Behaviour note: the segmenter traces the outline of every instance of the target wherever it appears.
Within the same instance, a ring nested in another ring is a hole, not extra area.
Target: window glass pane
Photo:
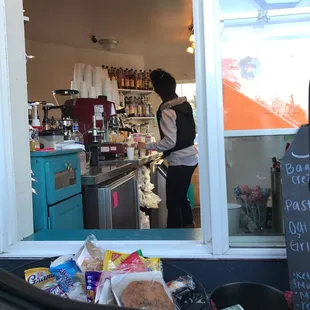
[[[226,22],[222,34],[223,93],[224,108],[225,146],[228,206],[229,230],[230,236],[255,236],[273,235],[280,236],[284,234],[280,174],[277,161],[281,161],[287,146],[295,138],[285,134],[285,129],[298,127],[307,122],[308,114],[308,88],[310,61],[308,55],[310,50],[309,31],[309,25],[296,15],[292,17],[272,18],[264,23],[260,20],[232,21]],[[270,129],[278,129],[277,135],[266,135]],[[251,136],[250,131],[255,129],[262,133]],[[231,130],[239,130],[238,134],[231,138]]]
[[[257,129],[262,130],[271,129],[296,128],[307,122],[308,111],[307,104],[309,71],[310,65],[309,53],[310,49],[310,27],[308,23],[302,22],[292,24],[288,23],[262,24],[252,20],[243,26],[224,27],[222,39],[222,53],[224,88],[224,110],[225,130],[244,130]]]
[[[225,138],[228,206],[229,227],[230,235],[269,234],[284,234],[280,179],[280,174],[274,160],[280,160],[283,156],[288,143],[292,142],[293,136],[285,136],[266,136]]]

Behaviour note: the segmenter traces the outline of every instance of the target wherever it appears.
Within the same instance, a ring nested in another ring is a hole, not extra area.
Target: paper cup
[[[141,149],[140,152],[140,158],[142,158],[146,156],[146,149]]]
[[[134,158],[135,148],[133,147],[127,147],[127,152],[128,160],[134,160]]]

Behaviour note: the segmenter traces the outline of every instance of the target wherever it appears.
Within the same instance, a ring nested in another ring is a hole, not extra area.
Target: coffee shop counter
[[[152,152],[152,153],[141,158],[136,157],[136,158],[132,160],[124,159],[120,159],[106,160],[103,162],[108,163],[113,163],[118,164],[125,163],[129,163],[135,166],[136,167],[141,167],[141,166],[150,164],[152,162],[160,160],[162,158],[163,154],[158,152]]]

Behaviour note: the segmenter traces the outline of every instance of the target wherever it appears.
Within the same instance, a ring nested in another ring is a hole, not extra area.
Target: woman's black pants
[[[168,213],[167,228],[183,228],[187,226],[193,225],[193,215],[190,203],[187,195],[188,191],[191,181],[192,176],[197,166],[170,166],[168,167],[166,183],[166,193]]]

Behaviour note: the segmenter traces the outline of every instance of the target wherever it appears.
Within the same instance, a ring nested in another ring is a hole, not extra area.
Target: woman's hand
[[[137,147],[139,151],[140,150],[146,149],[146,143],[142,142],[139,142]]]

